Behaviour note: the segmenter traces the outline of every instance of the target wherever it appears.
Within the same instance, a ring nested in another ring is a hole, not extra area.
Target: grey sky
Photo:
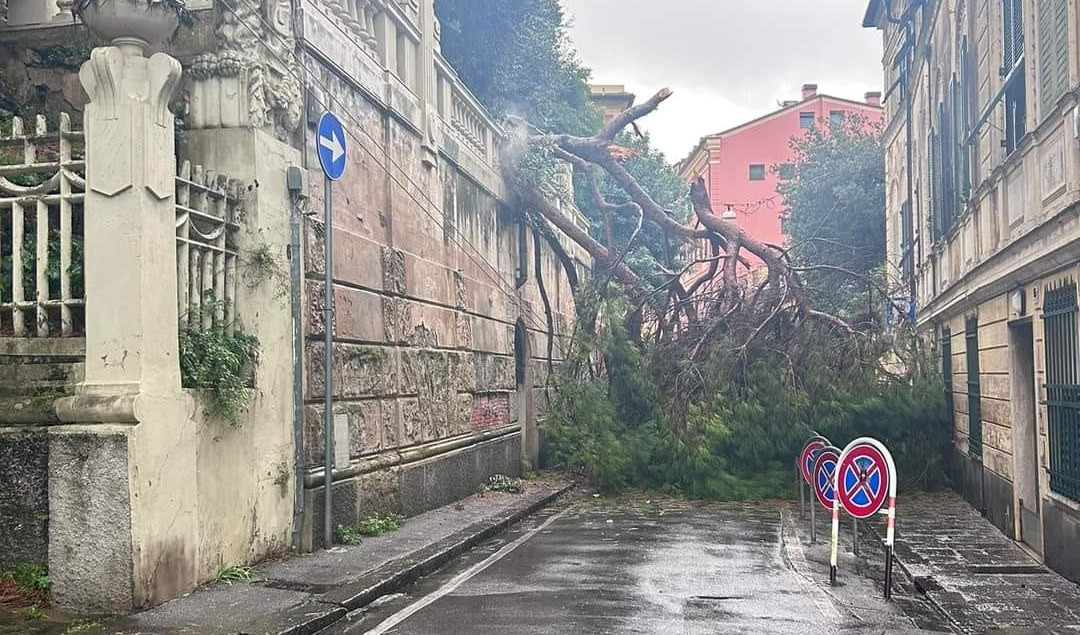
[[[868,0],[561,0],[572,22],[572,36],[583,62],[593,69],[593,82],[625,85],[642,100],[666,85],[676,93],[658,112],[645,119],[643,126],[673,163],[687,155],[699,138],[775,110],[778,100],[797,99],[803,83],[817,83],[823,93],[860,100],[866,91],[881,90],[882,80],[880,32],[860,27]]]

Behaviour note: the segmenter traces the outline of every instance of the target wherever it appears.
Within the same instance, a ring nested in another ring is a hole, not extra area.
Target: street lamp
[[[726,204],[726,210],[723,212],[722,217],[725,220],[737,220],[737,215],[733,208],[731,204]]]

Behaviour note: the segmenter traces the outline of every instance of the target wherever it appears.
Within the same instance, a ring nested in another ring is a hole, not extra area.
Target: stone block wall
[[[335,317],[333,328],[334,413],[346,415],[348,435],[334,442],[348,445],[349,466],[336,466],[334,524],[350,523],[384,507],[415,514],[461,496],[474,492],[494,472],[520,473],[522,445],[522,402],[530,405],[533,422],[543,397],[520,398],[544,387],[549,333],[536,273],[533,235],[509,204],[494,165],[462,160],[463,148],[445,142],[433,158],[411,116],[350,85],[315,58],[311,66],[321,85],[333,89],[335,103],[347,104],[351,118],[363,126],[348,138],[350,162],[345,178],[333,185]],[[304,533],[307,547],[318,545],[321,515],[324,409],[324,274],[323,180],[315,153],[315,134],[309,130],[307,153],[311,216],[305,225],[305,422],[303,455],[307,478]],[[553,314],[553,358],[558,364],[574,321],[573,297],[560,261],[545,243],[540,254],[545,288]],[[527,327],[527,351],[515,351],[515,325],[520,318]],[[528,386],[519,386],[514,371],[518,354],[526,355]],[[518,234],[524,230],[528,238],[524,252]]]

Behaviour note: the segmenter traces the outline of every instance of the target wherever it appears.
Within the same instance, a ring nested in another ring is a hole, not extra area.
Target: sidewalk
[[[1080,633],[1080,587],[1042,566],[973,509],[958,495],[951,493],[914,494],[898,500],[895,554],[899,568],[910,577],[917,589],[947,616],[957,630],[964,633],[1000,633],[1021,634]]]
[[[309,635],[337,621],[348,613],[398,589],[447,563],[450,559],[558,498],[570,488],[567,483],[553,480],[529,481],[523,495],[493,492],[475,495],[457,504],[432,511],[406,520],[399,529],[388,535],[364,539],[361,545],[302,555],[255,568],[255,578],[249,582],[211,585],[148,611],[123,618],[95,632],[131,635],[149,633],[220,635],[243,633],[250,635]]]

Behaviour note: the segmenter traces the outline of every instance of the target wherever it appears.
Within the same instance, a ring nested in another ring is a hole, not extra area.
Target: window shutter
[[[1005,75],[1016,66],[1024,52],[1023,0],[1003,0],[1003,25],[1004,29],[1003,38],[1003,70]]]
[[[935,241],[945,233],[940,202],[941,196],[940,161],[940,137],[935,131],[931,129],[929,144],[930,166],[931,200],[931,224]]]
[[[1069,82],[1068,51],[1068,0],[1038,0],[1039,87],[1040,107],[1040,117],[1044,117],[1053,109],[1055,104],[1067,90]]]

